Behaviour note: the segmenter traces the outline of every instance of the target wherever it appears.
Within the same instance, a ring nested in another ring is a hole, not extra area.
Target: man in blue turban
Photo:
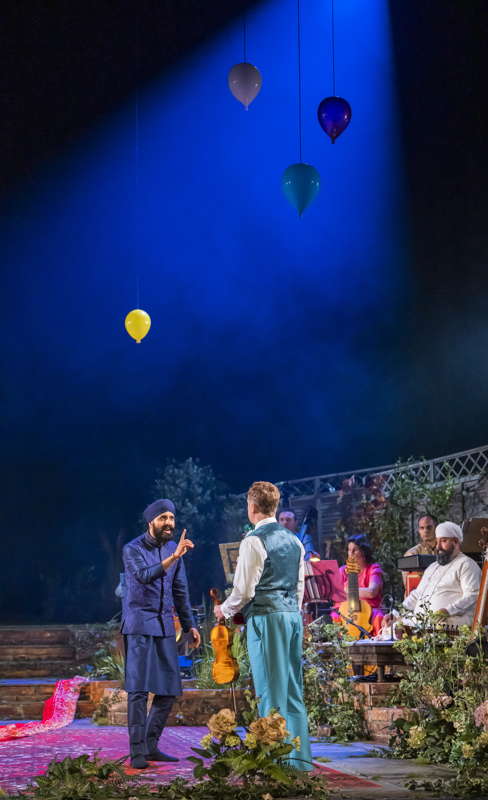
[[[200,646],[200,635],[196,627],[190,604],[188,585],[182,557],[194,546],[183,531],[177,545],[173,540],[175,528],[175,507],[171,500],[159,499],[148,506],[143,513],[147,528],[144,533],[125,545],[123,552],[125,575],[121,632],[124,636],[126,656],[125,669],[125,688],[128,694],[128,720],[131,766],[139,770],[147,767],[149,761],[178,761],[175,757],[162,753],[158,748],[158,742],[175,699],[182,691],[173,615],[175,607],[184,632],[191,632],[195,647]],[[149,715],[147,711],[148,692],[155,694]]]

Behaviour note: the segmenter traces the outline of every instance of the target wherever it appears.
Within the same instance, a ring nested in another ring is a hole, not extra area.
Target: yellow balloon
[[[149,315],[144,311],[140,309],[135,309],[128,313],[125,319],[125,327],[128,334],[138,343],[147,335],[151,325],[151,320]]]

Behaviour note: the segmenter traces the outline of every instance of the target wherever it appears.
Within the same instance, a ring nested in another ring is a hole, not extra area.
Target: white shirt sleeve
[[[231,618],[247,604],[254,597],[256,586],[262,575],[265,560],[267,556],[266,551],[259,537],[251,535],[244,538],[240,545],[232,592],[221,606],[222,612],[226,618]]]
[[[449,616],[461,616],[466,612],[474,607],[479,593],[481,572],[480,567],[470,558],[464,561],[460,568],[459,575],[459,584],[462,592],[462,596],[446,606],[446,610]]]
[[[408,596],[403,599],[402,604],[403,608],[409,611],[414,611],[417,603],[418,597],[418,593],[417,589],[413,589]]]

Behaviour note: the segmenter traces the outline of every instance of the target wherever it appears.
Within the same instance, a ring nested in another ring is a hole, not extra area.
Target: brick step
[[[0,703],[7,702],[37,700],[43,700],[48,698],[53,692],[55,683],[48,683],[44,684],[40,683],[38,684],[14,684],[0,685]]]
[[[36,700],[46,699],[51,696],[54,690],[56,681],[44,682],[41,681],[32,683],[17,682],[10,682],[3,685],[0,681],[0,702],[8,702],[17,700],[22,701],[31,699]],[[80,699],[97,695],[101,697],[105,688],[116,688],[120,686],[120,682],[116,680],[92,680],[85,684],[80,686]],[[188,682],[183,681],[185,688]]]
[[[17,683],[0,685],[0,719],[41,719],[44,703],[52,694],[55,686],[55,682],[47,683],[40,683],[31,684]],[[119,681],[102,680],[93,681],[81,686],[76,715],[78,717],[90,717],[94,712],[107,688],[117,688],[121,685]]]
[[[229,689],[214,689],[202,690],[194,689],[184,690],[183,695],[176,698],[167,722],[169,726],[181,725],[196,726],[205,726],[210,716],[223,708],[229,708],[231,704],[229,693]],[[113,696],[114,690],[108,687],[104,692],[103,697],[112,701],[108,710],[108,724],[113,725],[127,726],[127,693],[123,690],[118,690],[116,703]],[[238,710],[245,710],[246,706],[243,689],[236,689],[235,693]]]
[[[392,682],[385,682],[367,683],[357,682],[355,685],[355,690],[364,696],[366,706],[374,706],[383,707],[388,705],[391,697],[398,688],[398,683]]]
[[[43,644],[47,645],[52,644],[70,644],[72,640],[72,633],[70,629],[66,627],[52,627],[24,626],[15,627],[9,626],[0,626],[0,645],[14,644]]]
[[[394,721],[400,717],[408,718],[414,713],[414,709],[398,707],[374,707],[365,710],[365,718],[370,737],[373,741],[377,741],[383,743],[388,743],[391,733],[389,727]]]
[[[32,720],[40,720],[42,717],[44,702],[30,700],[27,702],[0,702],[0,720],[23,720],[27,719]],[[91,717],[97,705],[91,700],[79,700],[77,705],[76,714],[76,718],[82,718]]]
[[[30,661],[35,660],[39,661],[46,660],[73,660],[75,657],[75,650],[72,646],[64,644],[53,644],[51,645],[37,644],[8,645],[0,644],[0,663],[9,661],[12,662]]]
[[[0,661],[0,679],[23,678],[62,677],[64,678],[71,677],[79,672],[79,667],[70,660],[56,660],[52,659],[40,661],[36,660],[10,661]]]

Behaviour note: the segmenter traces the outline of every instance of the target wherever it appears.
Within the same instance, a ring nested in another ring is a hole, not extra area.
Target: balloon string
[[[299,161],[302,162],[302,103],[301,58],[301,36],[300,13],[300,0],[297,0],[297,39],[298,49],[297,47],[298,55],[298,120],[299,142]]]
[[[139,210],[139,102],[138,87],[136,87],[135,122],[135,235],[136,241],[135,254],[136,288],[137,308],[140,308],[140,276],[139,272],[140,266],[138,249],[140,237],[139,224],[140,219]]]
[[[245,64],[247,61],[247,36],[246,15],[244,12],[243,19],[243,60]]]
[[[136,289],[136,307],[140,309],[140,259],[139,255],[140,237],[139,180],[140,144],[139,117],[139,89],[140,67],[140,22],[139,15],[137,12],[135,22],[136,31],[135,42],[136,47],[135,58],[135,142],[134,158],[135,180],[134,202],[135,208],[135,267]]]
[[[335,29],[334,6],[334,0],[331,0],[331,24],[332,46],[332,67],[333,89],[333,96],[336,96],[336,92],[335,65]]]

